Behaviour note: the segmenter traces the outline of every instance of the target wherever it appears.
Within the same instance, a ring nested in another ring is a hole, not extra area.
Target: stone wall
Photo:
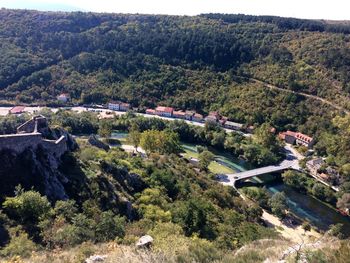
[[[61,136],[58,140],[48,140],[44,139],[42,140],[42,144],[48,151],[54,155],[59,158],[62,155],[68,150],[67,145],[67,140],[65,136]]]
[[[49,129],[47,121],[44,116],[38,115],[29,120],[17,128],[17,134],[4,135],[0,135],[0,150],[9,149],[19,153],[23,152],[25,149],[30,147],[36,149],[40,145],[44,147],[50,153],[54,156],[59,158],[64,153],[68,150],[67,141],[66,136],[62,135],[59,139],[55,140],[51,140],[45,139],[49,133]]]
[[[28,134],[21,134],[1,135],[0,138],[0,150],[9,149],[13,150],[17,153],[19,153],[23,152],[26,148],[31,147],[35,150],[42,141],[42,135],[39,133],[30,133]]]
[[[35,128],[37,122],[37,132],[46,133],[48,128],[48,126],[47,121],[45,117],[39,115],[32,118],[17,128],[17,133],[30,133],[35,131]]]

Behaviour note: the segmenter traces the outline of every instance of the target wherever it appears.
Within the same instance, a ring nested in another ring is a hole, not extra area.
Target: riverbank
[[[297,226],[294,226],[288,225],[276,216],[264,210],[263,213],[262,218],[267,225],[276,229],[276,231],[280,233],[283,237],[293,242],[297,243],[312,242],[322,236],[321,234],[313,229],[309,231],[305,231],[302,227],[301,225]]]

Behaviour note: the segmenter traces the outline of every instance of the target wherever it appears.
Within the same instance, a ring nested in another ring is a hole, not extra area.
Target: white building
[[[243,126],[243,124],[237,123],[235,122],[227,121],[224,123],[224,127],[229,129],[238,130],[242,130]]]
[[[64,93],[60,94],[58,97],[57,95],[57,100],[58,100],[65,103],[69,101],[70,99],[70,95],[66,93]]]
[[[116,111],[119,111],[120,109],[120,102],[109,102],[108,105],[108,109]]]

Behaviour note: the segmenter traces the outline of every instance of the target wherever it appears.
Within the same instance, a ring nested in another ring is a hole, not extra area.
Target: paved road
[[[106,108],[93,108],[80,106],[70,107],[44,107],[36,106],[38,107],[33,107],[27,106],[29,107],[25,107],[24,112],[31,113],[29,114],[34,114],[45,108],[50,110],[54,112],[56,112],[60,109],[68,109],[79,113],[89,111],[98,113],[101,118],[111,118],[114,116],[111,114],[107,114],[111,112],[112,112],[116,114],[117,115],[121,115],[126,114],[126,112],[118,111],[113,111]],[[137,115],[142,116],[148,118],[157,118],[170,121],[179,120],[181,119],[165,117],[141,113],[134,113]],[[0,116],[4,116],[8,115],[9,111],[12,107],[0,107]],[[246,137],[248,137],[252,136],[251,134],[240,132],[242,131],[237,131],[229,129],[223,128],[227,133],[230,133],[235,132],[240,134]],[[197,122],[186,120],[182,120],[191,125],[193,125],[203,127],[205,126],[205,123],[201,122]]]

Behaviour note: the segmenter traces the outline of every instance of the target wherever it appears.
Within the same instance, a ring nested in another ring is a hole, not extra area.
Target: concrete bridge
[[[256,176],[263,175],[271,173],[276,172],[287,170],[289,169],[300,170],[299,161],[297,156],[287,147],[285,149],[286,155],[286,159],[281,162],[280,164],[276,165],[272,165],[264,167],[236,173],[232,174],[222,174],[217,176],[217,180],[221,182],[222,184],[227,185],[235,186],[235,182],[242,180],[246,180]]]

